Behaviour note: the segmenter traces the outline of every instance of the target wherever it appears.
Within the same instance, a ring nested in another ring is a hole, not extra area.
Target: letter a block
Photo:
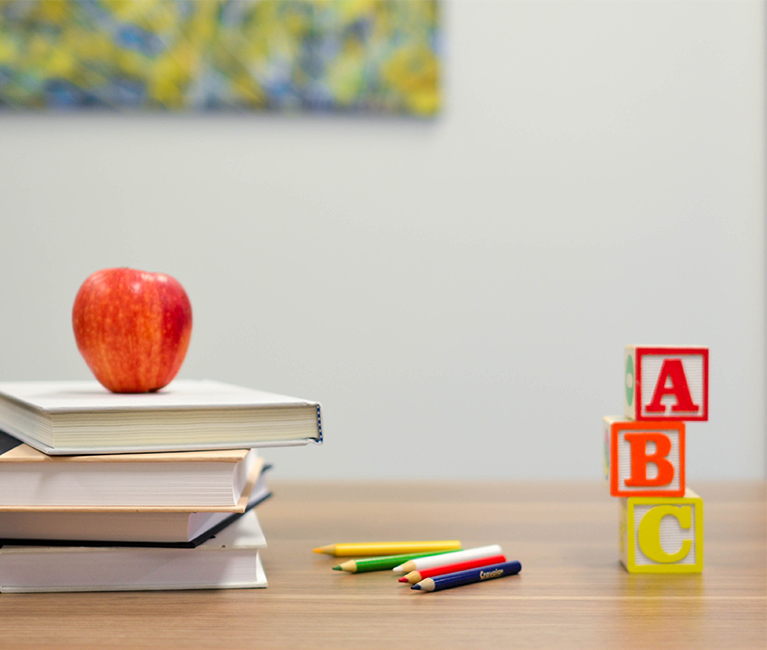
[[[626,346],[625,361],[625,416],[632,420],[673,421],[708,421],[708,347],[658,347]]]
[[[629,573],[701,573],[703,566],[703,500],[688,488],[684,497],[673,498],[630,497],[620,499],[620,560]]]
[[[606,476],[612,496],[682,497],[685,493],[685,422],[622,421],[608,416],[604,418]]]

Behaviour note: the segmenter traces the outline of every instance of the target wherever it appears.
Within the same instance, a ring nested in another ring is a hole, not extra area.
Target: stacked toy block
[[[619,548],[620,560],[628,571],[634,573],[700,573],[703,566],[703,500],[685,484],[686,421],[706,421],[708,417],[708,347],[671,347],[627,346],[625,357],[625,406],[623,418],[604,417],[605,476],[612,496],[620,498]]]

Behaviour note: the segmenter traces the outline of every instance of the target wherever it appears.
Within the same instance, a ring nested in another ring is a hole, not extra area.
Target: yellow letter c
[[[670,563],[677,562],[685,557],[689,553],[692,546],[692,541],[688,539],[684,540],[680,548],[676,553],[670,554],[664,551],[660,542],[660,524],[663,517],[669,515],[676,517],[681,527],[688,530],[692,524],[692,506],[682,506],[660,505],[652,508],[645,513],[640,522],[637,533],[640,549],[649,559],[659,563]]]

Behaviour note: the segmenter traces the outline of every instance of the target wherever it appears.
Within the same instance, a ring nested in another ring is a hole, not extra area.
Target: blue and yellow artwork
[[[436,0],[0,0],[0,107],[5,109],[90,108],[182,110],[367,111],[434,116],[440,109],[440,5]]]

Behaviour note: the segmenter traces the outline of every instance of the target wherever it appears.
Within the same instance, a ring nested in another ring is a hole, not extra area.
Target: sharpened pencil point
[[[411,588],[413,590],[420,590],[422,589],[420,585],[421,584],[414,584],[416,585],[412,585]]]
[[[409,582],[409,580],[405,577],[403,576],[398,579],[398,582],[403,583]]]
[[[332,567],[333,570],[342,571],[343,569],[341,565],[337,565],[337,566]]]

